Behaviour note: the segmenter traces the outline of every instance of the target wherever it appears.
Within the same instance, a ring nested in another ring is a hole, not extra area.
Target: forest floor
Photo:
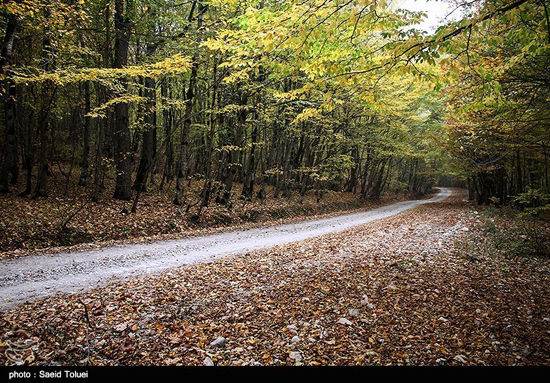
[[[89,193],[86,188],[77,186],[77,178],[68,183],[60,172],[52,175],[50,185],[50,197],[34,199],[17,195],[25,186],[15,187],[13,193],[0,195],[0,259],[13,258],[38,253],[87,249],[125,243],[138,243],[185,237],[227,230],[259,226],[267,222],[276,224],[297,221],[309,217],[313,219],[332,215],[347,211],[361,210],[418,197],[404,194],[388,193],[378,201],[362,201],[353,193],[327,192],[319,202],[312,192],[303,197],[294,193],[291,198],[272,198],[273,192],[271,187],[267,188],[268,198],[262,203],[256,201],[250,202],[239,199],[241,185],[235,185],[230,206],[212,203],[197,216],[195,207],[186,213],[184,208],[176,206],[172,203],[175,192],[173,187],[166,187],[163,191],[153,186],[141,196],[136,213],[127,213],[131,208],[132,202],[111,199],[112,180],[106,179],[106,189],[97,203],[89,201]],[[186,200],[194,204],[201,189],[201,182],[186,183]],[[63,227],[69,217],[69,222]]]
[[[83,293],[56,296],[19,306],[4,313],[0,319],[0,363],[124,365],[259,365],[331,365],[395,365],[513,365],[550,364],[550,259],[517,249],[530,249],[514,218],[472,206],[461,192],[444,201],[420,206],[401,214],[344,231],[272,248],[175,269],[156,275],[115,282]],[[543,235],[550,234],[548,226],[540,225]]]

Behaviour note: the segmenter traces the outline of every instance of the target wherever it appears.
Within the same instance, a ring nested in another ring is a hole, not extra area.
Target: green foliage
[[[525,214],[532,216],[539,216],[550,209],[550,194],[544,193],[539,189],[533,189],[528,187],[526,192],[517,195],[514,199],[515,202],[521,206],[524,210]]]
[[[442,88],[449,104],[446,116],[450,139],[445,146],[448,151],[454,155],[462,172],[470,176],[485,204],[493,197],[504,203],[510,195],[524,192],[528,186],[550,192],[549,178],[541,176],[547,169],[547,143],[550,139],[548,122],[550,118],[548,103],[550,99],[550,88],[543,78],[548,77],[548,68],[550,64],[550,36],[547,21],[547,2],[524,2],[518,5],[506,1],[494,3],[483,1],[474,13],[475,27],[469,27],[449,45],[448,51],[455,60],[445,59],[442,63],[448,74],[448,84]],[[526,174],[538,174],[527,178]],[[487,15],[494,15],[487,19],[483,19]]]
[[[110,0],[56,1],[30,0],[3,2],[3,11],[21,17],[20,40],[28,44],[2,76],[12,79],[21,90],[20,105],[37,116],[49,107],[56,119],[82,107],[82,85],[92,86],[91,109],[85,114],[97,126],[110,119],[117,108],[126,103],[130,108],[128,125],[131,134],[147,132],[154,119],[158,129],[167,118],[175,124],[159,146],[177,143],[174,158],[181,152],[199,164],[197,172],[222,177],[231,166],[239,167],[242,181],[250,156],[256,161],[249,169],[269,178],[269,183],[305,184],[307,188],[348,187],[376,197],[387,188],[426,192],[443,176],[465,179],[475,174],[513,167],[512,152],[522,150],[540,166],[548,141],[548,87],[544,81],[549,55],[544,14],[545,2],[475,1],[463,19],[443,26],[431,35],[414,27],[426,14],[402,10],[386,1],[372,0],[255,1],[217,0],[176,3],[172,1],[124,1],[130,53],[126,67],[114,69],[115,41],[114,4]],[[145,79],[153,80],[154,89],[147,89]],[[163,86],[171,91],[160,94]],[[208,183],[218,187],[215,179]]]
[[[530,238],[531,242],[531,246],[536,254],[541,255],[550,255],[550,241],[546,236],[545,232],[540,226],[539,219],[547,218],[550,208],[550,195],[542,192],[538,189],[528,188],[526,192],[518,194],[514,200],[523,210],[517,215],[526,237]]]

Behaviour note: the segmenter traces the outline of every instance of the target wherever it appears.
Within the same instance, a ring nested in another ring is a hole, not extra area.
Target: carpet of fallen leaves
[[[76,181],[66,184],[62,176],[54,174],[50,183],[50,197],[33,200],[28,197],[19,197],[16,188],[12,194],[0,195],[0,259],[22,256],[38,251],[59,251],[110,245],[117,243],[137,242],[176,238],[220,230],[229,226],[236,228],[248,227],[268,221],[288,222],[302,218],[376,206],[398,200],[408,199],[412,196],[390,194],[379,201],[361,201],[352,193],[328,193],[318,202],[313,192],[305,196],[294,195],[290,198],[271,198],[273,191],[268,187],[268,198],[262,203],[257,201],[249,202],[239,199],[241,185],[236,185],[230,205],[220,205],[214,201],[197,216],[195,206],[188,212],[172,203],[175,192],[172,187],[161,191],[154,185],[140,197],[137,212],[129,214],[132,202],[111,199],[112,184],[103,193],[97,204],[89,200],[89,190],[76,185]],[[186,185],[187,201],[191,204],[195,203],[201,190],[201,182],[194,182]],[[62,224],[74,214],[64,229]]]
[[[515,365],[550,364],[550,259],[538,257],[511,257],[501,253],[480,252],[473,256],[465,251],[481,239],[483,224],[476,210],[459,194],[442,203],[426,205],[400,215],[343,232],[271,249],[190,266],[153,276],[118,282],[78,295],[62,295],[23,305],[5,313],[0,320],[0,363],[53,364],[141,365],[373,365]]]

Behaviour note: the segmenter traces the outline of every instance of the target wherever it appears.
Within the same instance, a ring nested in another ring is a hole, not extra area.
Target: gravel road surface
[[[450,189],[440,188],[440,192],[430,199],[399,202],[371,210],[341,215],[333,217],[268,227],[240,230],[175,240],[170,240],[144,244],[130,244],[83,251],[36,255],[0,261],[0,309],[5,309],[32,299],[49,296],[59,293],[71,293],[92,288],[115,278],[124,278],[151,273],[200,262],[205,262],[235,254],[240,254],[337,232],[353,227],[389,217],[423,204],[441,201],[451,195]]]

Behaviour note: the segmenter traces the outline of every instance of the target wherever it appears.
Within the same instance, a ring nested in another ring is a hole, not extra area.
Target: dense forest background
[[[162,190],[176,206],[200,216],[205,208],[214,204],[230,208],[238,201],[259,201],[271,198],[312,195],[319,201],[329,192],[349,192],[365,200],[377,200],[387,191],[424,194],[435,185],[468,186],[471,198],[485,204],[510,202],[514,196],[527,192],[542,200],[550,190],[548,170],[549,141],[550,43],[548,0],[496,0],[452,1],[461,17],[431,33],[413,28],[424,14],[400,9],[398,3],[376,0],[309,1],[163,0],[18,0],[2,2],[0,27],[4,33],[1,60],[0,192],[19,198],[60,197],[73,193],[81,198],[71,211],[63,213],[63,227],[90,204],[111,200],[133,201],[123,209],[129,213],[137,211],[143,194]]]

